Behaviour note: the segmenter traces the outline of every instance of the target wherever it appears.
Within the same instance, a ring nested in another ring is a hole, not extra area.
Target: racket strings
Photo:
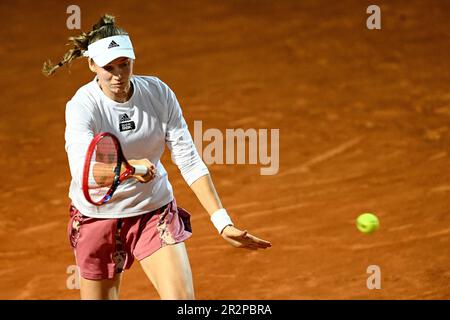
[[[118,151],[116,145],[111,137],[107,136],[99,140],[94,149],[91,157],[89,165],[88,188],[91,199],[96,202],[102,200],[108,193],[120,173],[120,168],[118,165],[119,160],[118,157]]]

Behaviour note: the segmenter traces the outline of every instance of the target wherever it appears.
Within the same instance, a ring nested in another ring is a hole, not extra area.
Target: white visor
[[[105,66],[110,62],[120,57],[125,57],[135,59],[135,57],[131,41],[128,35],[117,35],[101,39],[93,43],[88,46],[88,50],[84,52],[84,56],[92,58],[97,65],[101,67]]]

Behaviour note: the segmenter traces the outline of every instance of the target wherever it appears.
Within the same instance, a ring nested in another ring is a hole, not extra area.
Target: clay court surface
[[[79,291],[67,288],[68,268],[75,263],[67,237],[69,170],[64,146],[65,104],[80,86],[93,78],[85,60],[74,62],[69,72],[65,67],[48,79],[39,70],[46,59],[58,61],[66,51],[66,39],[80,31],[66,29],[66,8],[73,3],[80,6],[82,31],[89,31],[102,13],[112,13],[131,35],[136,52],[135,74],[158,76],[176,92],[192,135],[194,120],[203,120],[203,129],[280,129],[280,162],[278,175],[260,176],[261,164],[227,165],[211,164],[209,168],[222,201],[238,226],[272,242],[273,247],[265,251],[251,252],[233,248],[217,235],[205,212],[170,160],[168,149],[163,158],[179,204],[193,213],[194,236],[187,242],[197,299],[448,299],[450,295],[450,73],[450,5],[445,1],[299,1],[228,1],[130,1],[88,1],[1,1],[0,56],[2,74],[0,84],[3,99],[0,122],[0,163],[3,175],[0,196],[0,299],[79,299]],[[136,262],[125,274],[121,294],[121,299],[158,299],[157,294]],[[373,212],[380,218],[381,228],[369,237],[355,229],[355,219],[361,212]],[[382,30],[368,30],[366,9],[372,3],[381,7]],[[369,290],[366,285],[369,265],[378,265],[381,271],[381,289]]]

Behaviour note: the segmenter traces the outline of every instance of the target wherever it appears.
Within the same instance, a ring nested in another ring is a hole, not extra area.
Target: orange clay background
[[[93,78],[84,58],[74,62],[70,70],[63,68],[47,79],[39,73],[44,60],[58,61],[68,48],[65,44],[68,37],[80,31],[66,29],[67,7],[74,3],[81,7],[82,31],[88,31],[103,13],[116,14],[118,23],[130,33],[136,50],[135,74],[158,76],[176,92],[192,135],[194,120],[203,120],[203,129],[280,129],[280,167],[278,175],[260,176],[261,165],[209,165],[211,174],[222,200],[238,226],[272,242],[273,247],[265,251],[251,252],[233,248],[217,235],[205,212],[170,160],[167,148],[163,158],[179,204],[192,212],[194,236],[187,242],[197,299],[448,299],[450,295],[450,97],[449,84],[450,34],[449,3],[440,0],[418,1],[235,0],[131,1],[1,1],[0,52],[1,73],[0,162],[3,176],[0,188],[0,299],[79,299],[79,291],[67,289],[68,267],[75,263],[67,238],[69,170],[64,146],[65,104],[80,86]],[[121,299],[158,299],[157,294],[136,262],[132,269],[124,274]],[[380,218],[381,228],[369,237],[355,228],[355,219],[361,212],[373,212]],[[382,30],[366,29],[367,7],[375,3],[381,7]],[[381,290],[369,290],[366,285],[370,264],[381,268]]]

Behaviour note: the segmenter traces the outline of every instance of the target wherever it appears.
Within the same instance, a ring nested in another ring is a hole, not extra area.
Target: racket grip
[[[137,175],[146,175],[148,172],[148,170],[146,166],[140,165],[135,165],[133,166],[135,170],[134,174]]]

